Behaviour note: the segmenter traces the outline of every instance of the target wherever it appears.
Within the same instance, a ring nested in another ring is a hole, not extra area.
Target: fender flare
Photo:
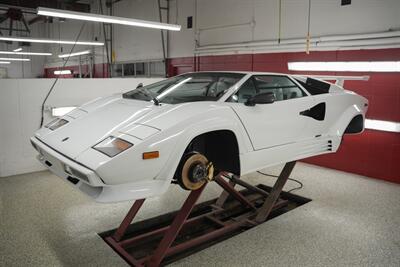
[[[330,134],[338,136],[343,136],[345,132],[345,131],[349,124],[353,119],[355,116],[360,115],[365,119],[364,115],[360,109],[355,105],[353,105],[349,107],[346,110],[336,122],[330,129]]]
[[[190,126],[185,129],[188,129],[180,134],[183,135],[179,138],[179,142],[175,145],[175,149],[170,155],[165,165],[161,170],[159,174],[155,179],[165,181],[162,192],[166,191],[173,178],[177,168],[185,151],[187,147],[193,139],[200,135],[210,132],[216,131],[223,130],[231,131],[234,135],[238,143],[239,155],[244,148],[243,140],[239,139],[237,132],[240,128],[233,123],[222,118],[220,118],[224,120],[216,120],[210,125],[209,121],[203,121]]]

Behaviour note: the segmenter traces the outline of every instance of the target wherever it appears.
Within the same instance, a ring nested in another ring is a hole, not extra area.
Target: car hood
[[[86,104],[61,118],[68,120],[68,123],[53,131],[46,128],[42,128],[34,135],[41,141],[68,157],[76,159],[84,152],[111,135],[117,136],[124,135],[128,135],[140,140],[143,140],[161,131],[174,127],[181,129],[186,128],[188,124],[204,119],[204,112],[206,111],[212,114],[212,118],[207,119],[212,123],[213,118],[219,114],[222,109],[227,109],[231,111],[230,108],[219,105],[215,102],[192,102],[173,105],[169,104],[154,105],[152,102],[129,99],[125,99],[120,95],[109,97],[101,98]]]
[[[54,149],[71,158],[77,158],[83,152],[110,135],[121,133],[125,133],[129,134],[130,129],[134,128],[134,123],[153,111],[156,112],[160,109],[152,103],[144,101],[134,101],[124,99],[120,97],[114,97],[101,99],[83,106],[78,109],[62,117],[70,122],[53,131],[46,128],[41,129],[34,135],[39,139]]]

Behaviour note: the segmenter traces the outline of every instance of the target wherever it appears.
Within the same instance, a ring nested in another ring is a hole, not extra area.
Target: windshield
[[[190,73],[171,78],[143,87],[141,87],[123,94],[124,98],[148,101],[153,100],[156,104],[161,103],[176,104],[188,102],[203,101],[216,101],[225,94],[227,90],[239,81],[246,74],[234,73]]]

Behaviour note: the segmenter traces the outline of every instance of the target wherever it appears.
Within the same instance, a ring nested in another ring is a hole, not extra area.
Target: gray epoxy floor
[[[314,200],[311,202],[248,231],[177,262],[173,266],[400,266],[400,185],[310,165],[298,163],[291,176],[304,182],[304,187],[296,193]],[[0,179],[0,266],[126,266],[125,262],[118,257],[101,239],[96,233],[117,227],[130,207],[131,202],[112,204],[98,204],[73,189],[49,172],[39,172]],[[169,191],[160,197],[147,200],[139,214],[139,220],[178,209],[188,193],[175,186],[170,186]],[[257,174],[252,174],[245,177],[253,183],[263,183],[271,185],[275,179]],[[214,185],[209,185],[200,201],[216,197],[221,190]],[[278,174],[281,167],[274,167],[263,171],[273,174]],[[285,190],[295,187],[295,183],[289,181]]]

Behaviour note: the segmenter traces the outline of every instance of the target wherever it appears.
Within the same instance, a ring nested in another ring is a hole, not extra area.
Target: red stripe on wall
[[[174,58],[168,60],[168,72],[170,76],[192,71],[221,71],[226,70],[295,73],[299,72],[289,72],[287,63],[293,61],[400,61],[400,49],[378,49],[376,50],[332,51],[322,51],[312,52],[308,55],[302,52],[229,55]],[[323,166],[376,178],[400,183],[400,133],[367,130],[359,135],[346,135],[338,152],[334,154],[325,155],[309,158],[304,161]],[[317,72],[302,72],[300,72],[306,74],[345,75],[369,75],[371,79],[367,82],[361,81],[348,81],[344,83],[346,88],[366,97],[369,101],[368,118],[375,119],[400,122],[400,73],[394,73]]]

